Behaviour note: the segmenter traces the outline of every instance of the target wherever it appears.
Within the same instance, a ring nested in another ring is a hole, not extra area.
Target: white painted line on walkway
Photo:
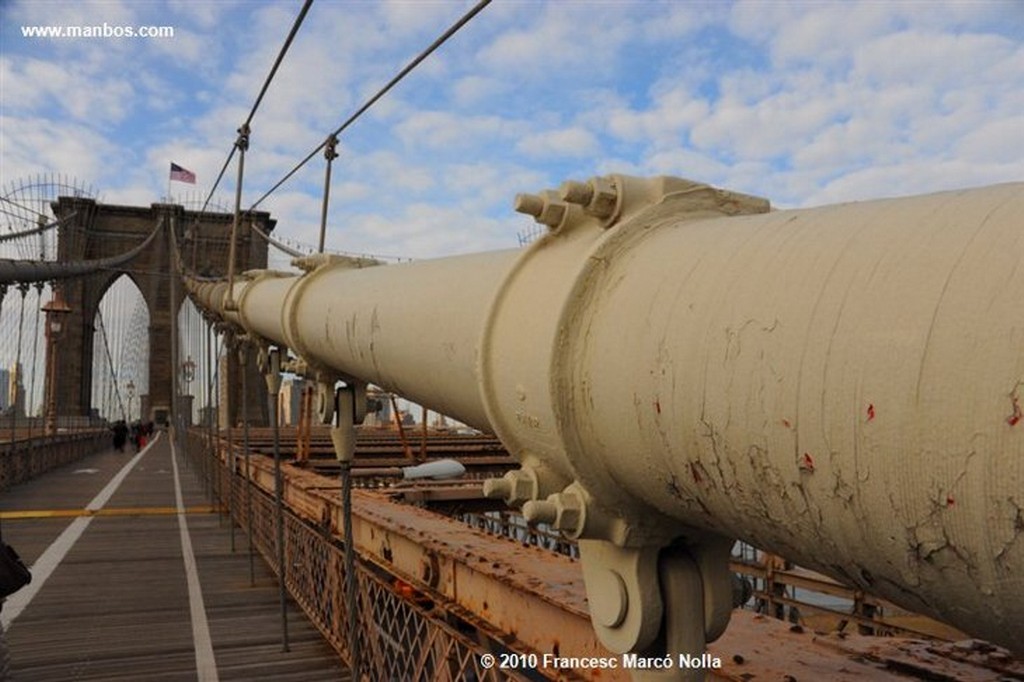
[[[31,567],[32,579],[31,583],[7,598],[0,616],[0,621],[5,630],[20,615],[44,585],[54,570],[58,567],[92,521],[94,516],[77,517],[40,556]],[[103,508],[127,476],[162,434],[158,434],[153,440],[122,467],[119,471],[85,508],[89,511],[97,511]]]
[[[219,678],[205,608],[195,557],[187,524],[187,514],[184,504],[179,475],[176,450],[173,435],[170,440],[177,510],[177,515],[188,588],[193,637],[198,678],[199,682],[217,682]]]

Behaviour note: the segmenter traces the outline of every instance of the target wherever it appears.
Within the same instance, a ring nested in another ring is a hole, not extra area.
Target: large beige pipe
[[[315,270],[302,277],[265,273],[236,284],[234,296],[239,308],[237,313],[223,312],[222,302],[227,285],[210,283],[191,285],[201,303],[260,337],[288,347],[306,359],[392,391],[481,429],[491,429],[477,388],[476,372],[478,339],[488,307],[504,274],[519,252],[514,250],[376,267],[354,268],[348,259]]]
[[[489,427],[541,478],[541,497],[576,480],[601,514],[622,521],[611,538],[621,544],[641,543],[672,525],[735,536],[1024,654],[1024,422],[1020,402],[1024,384],[1024,185],[1014,184],[919,197],[729,217],[734,201],[723,194],[662,180],[646,183],[618,178],[618,215],[595,219],[570,206],[554,232],[518,255],[507,252],[358,270],[327,267],[301,279],[267,279],[240,286],[241,318],[258,333],[355,377],[391,388],[476,426]],[[599,537],[601,528],[580,530],[581,537]]]

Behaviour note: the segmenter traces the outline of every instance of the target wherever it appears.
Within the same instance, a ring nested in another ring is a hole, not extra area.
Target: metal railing
[[[345,598],[344,548],[340,538],[332,535],[314,521],[300,518],[288,509],[284,509],[285,584],[292,598],[343,660],[351,666],[349,632],[353,625],[358,631],[360,675],[354,675],[355,679],[437,682],[495,682],[531,680],[512,671],[483,667],[480,655],[510,650],[500,640],[501,632],[488,632],[487,624],[475,621],[470,614],[460,617],[457,606],[438,604],[438,596],[422,592],[372,561],[357,556],[355,571],[358,601],[353,610]],[[278,578],[275,504],[271,497],[255,485],[247,493],[245,480],[223,462],[238,458],[225,457],[226,453],[211,455],[206,434],[192,430],[189,439],[189,450],[200,474],[210,477],[210,489],[240,528],[247,532],[247,500],[251,500],[252,543]]]
[[[36,435],[30,439],[26,437],[0,444],[0,490],[34,478],[54,468],[77,460],[109,445],[109,433],[105,430],[87,430],[50,436]]]

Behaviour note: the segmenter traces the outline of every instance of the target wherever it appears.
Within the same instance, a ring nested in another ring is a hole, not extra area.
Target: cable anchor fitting
[[[240,151],[244,152],[248,150],[250,141],[251,128],[248,123],[243,123],[241,127],[237,129],[238,137],[236,140],[235,145]]]
[[[337,152],[338,138],[336,134],[332,133],[326,139],[324,151],[324,156],[328,163],[339,157],[339,153]]]

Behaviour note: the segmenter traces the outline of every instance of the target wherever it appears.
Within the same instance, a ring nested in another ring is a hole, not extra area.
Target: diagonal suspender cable
[[[252,121],[276,73],[307,14],[314,0],[305,0],[304,4],[296,18],[289,33],[278,54],[252,106],[243,126],[248,128]],[[199,212],[199,216],[203,215],[227,169],[238,147],[236,143],[231,149],[218,175]]]
[[[481,0],[428,47],[415,58],[382,88],[333,132],[333,136],[337,137],[414,69],[478,14],[489,4],[492,0]],[[314,149],[291,170],[255,202],[250,206],[249,211],[253,210],[282,185],[287,181],[327,145],[328,138]]]
[[[250,124],[258,108],[290,46],[314,0],[306,0],[295,20],[291,29],[271,69],[266,78],[245,122],[246,127]]]

